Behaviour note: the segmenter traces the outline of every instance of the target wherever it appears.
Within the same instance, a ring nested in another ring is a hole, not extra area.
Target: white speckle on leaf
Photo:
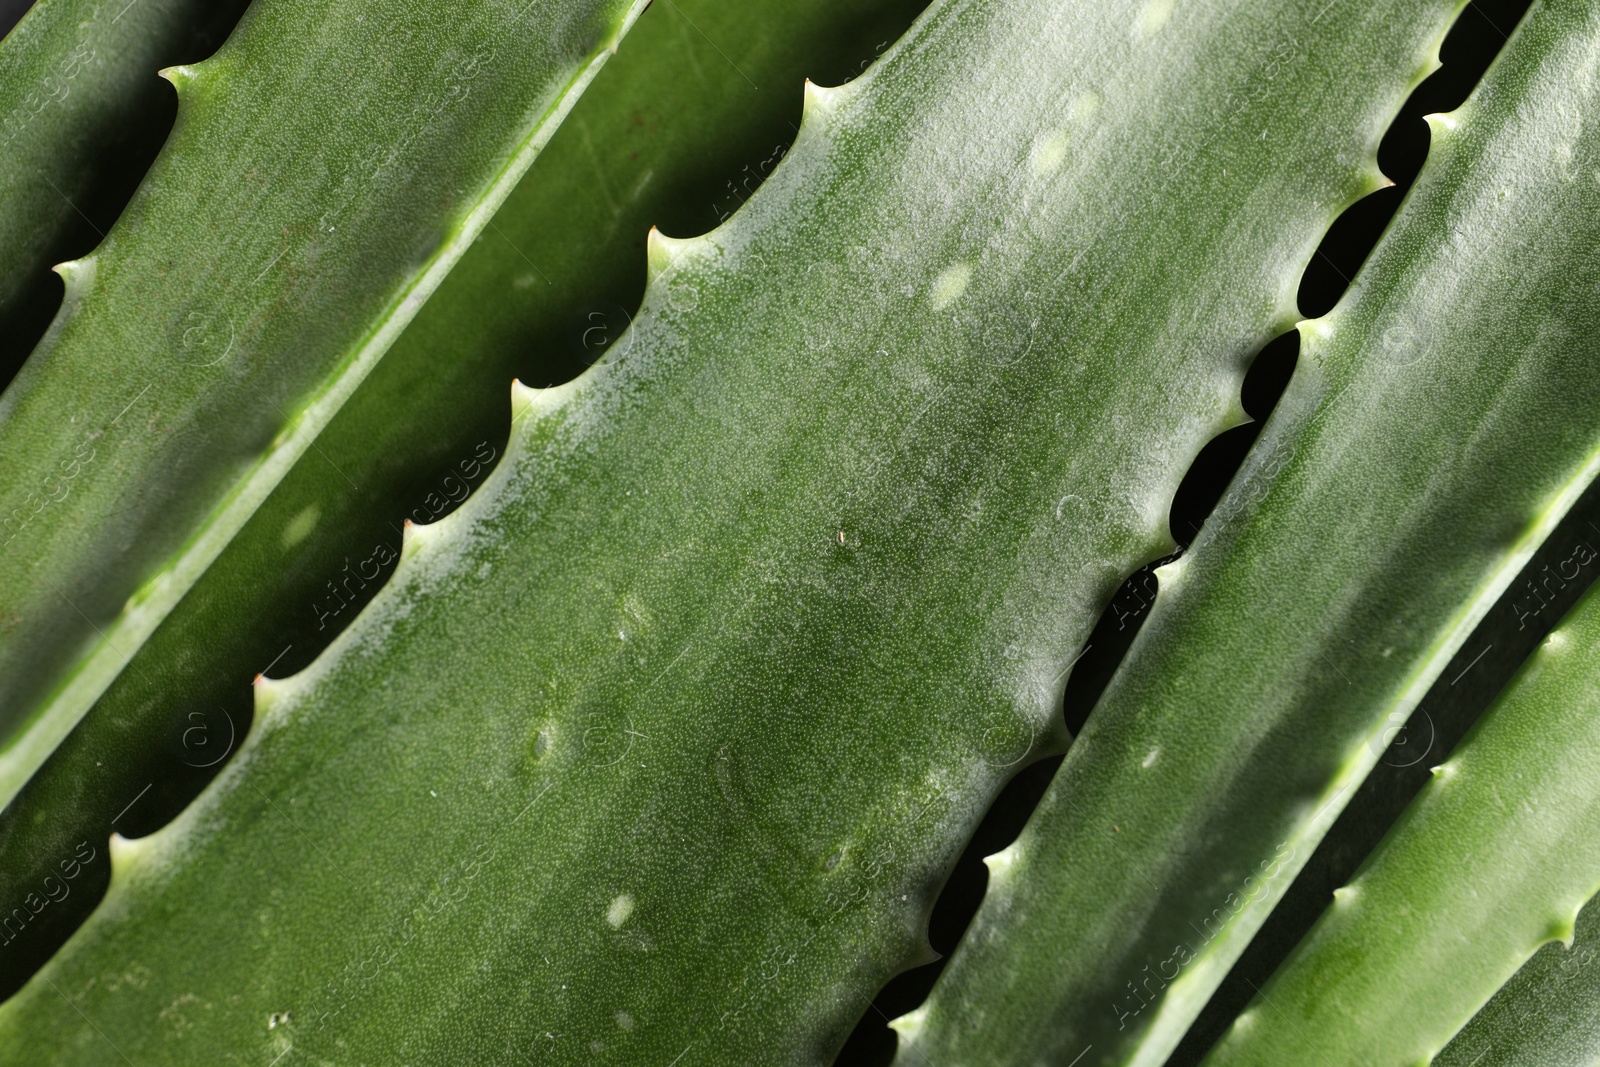
[[[624,1031],[631,1031],[635,1025],[633,1017],[627,1011],[619,1011],[615,1013],[616,1024]]]
[[[1057,170],[1065,160],[1070,136],[1069,130],[1053,130],[1039,136],[1035,141],[1032,153],[1032,169],[1035,177],[1043,177]]]
[[[634,899],[627,892],[617,896],[611,903],[606,914],[606,920],[613,929],[620,929],[626,922],[633,912],[635,905]]]
[[[972,272],[970,265],[963,263],[956,263],[945,269],[934,282],[931,296],[933,309],[937,311],[945,308],[961,297],[970,283]]]
[[[1148,769],[1156,763],[1160,754],[1160,749],[1157,745],[1147,754],[1141,762],[1142,767]]]
[[[1138,16],[1135,26],[1135,32],[1140,36],[1150,36],[1160,31],[1170,19],[1174,5],[1173,0],[1149,0]]]
[[[299,511],[284,527],[280,537],[280,545],[286,550],[293,548],[306,538],[314,529],[320,517],[320,510],[317,505],[312,504]]]

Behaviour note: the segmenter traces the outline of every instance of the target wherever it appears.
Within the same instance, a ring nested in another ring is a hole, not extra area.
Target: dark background
[[[0,0],[0,36],[4,36],[21,17],[31,5],[32,0]]]

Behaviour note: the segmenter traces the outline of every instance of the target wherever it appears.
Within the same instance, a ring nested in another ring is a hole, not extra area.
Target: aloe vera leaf
[[[1600,905],[1592,898],[1578,914],[1570,946],[1559,941],[1542,946],[1451,1040],[1432,1062],[1439,1067],[1591,1067],[1600,1061],[1600,926]]]
[[[1600,323],[1587,264],[1598,233],[1591,94],[1594,6],[1541,7],[1465,108],[1432,122],[1435,145],[1419,182],[1339,307],[1302,328],[1301,365],[1251,454],[1186,557],[1162,570],[1156,606],[1016,844],[991,859],[988,894],[925,1007],[896,1024],[905,1045],[936,1063],[1066,1061],[1156,1064],[1164,1061],[1417,701],[1600,466],[1600,366],[1592,342]]]
[[[904,0],[823,2],[676,0],[640,22],[472,247],[367,379],[81,722],[0,815],[0,916],[22,906],[23,926],[0,924],[0,998],[12,991],[67,935],[110,878],[103,851],[65,884],[58,866],[117,831],[134,838],[163,825],[212,777],[250,723],[251,677],[269,666],[279,675],[302,667],[351,620],[389,574],[405,518],[425,522],[483,480],[504,448],[509,421],[504,384],[514,375],[545,381],[572,376],[622,330],[644,287],[640,261],[650,223],[706,228],[737,205],[784,154],[806,72],[847,78],[904,30],[921,6]],[[24,901],[51,877],[76,897],[32,912]]]
[[[179,119],[166,148],[104,243],[90,256],[59,268],[68,283],[61,313],[0,402],[0,800],[9,800],[313,439],[479,232],[629,25],[646,0],[533,0],[479,5],[468,15],[397,0],[266,0],[253,6],[223,49],[200,65],[166,72],[179,88]]]
[[[1216,1064],[1282,1064],[1291,1049],[1313,1048],[1326,1064],[1426,1064],[1541,944],[1572,940],[1579,909],[1600,885],[1600,594],[1592,589],[1538,650],[1406,812],[1350,883],[1335,892],[1333,904],[1205,1061]],[[1587,40],[1554,52],[1544,78],[1570,77],[1585,50],[1600,57],[1593,15]],[[1584,25],[1567,4],[1562,21]]]
[[[157,69],[210,54],[244,10],[245,0],[141,0],[136,4],[106,0],[38,0],[0,44],[0,207],[0,388],[48,325],[59,295],[60,282],[49,267],[92,245],[142,176],[171,121],[170,88],[155,77]]]
[[[653,239],[643,311],[615,355],[566,387],[515,391],[516,428],[502,465],[458,512],[409,534],[396,575],[324,656],[293,679],[260,684],[256,725],[239,756],[174,824],[139,842],[116,842],[107,901],[0,1015],[0,1061],[22,1061],[48,1043],[59,1063],[98,1061],[109,1044],[144,1065],[206,1054],[481,1063],[525,1053],[558,1062],[816,1062],[836,1048],[880,981],[920,957],[931,895],[987,801],[1029,752],[1057,748],[1062,680],[1077,646],[1123,574],[1171,545],[1162,518],[1187,462],[1219,428],[1238,421],[1238,386],[1248,355],[1292,320],[1295,281],[1329,220],[1378,181],[1371,153],[1456,5],[1438,0],[1367,6],[1269,2],[1037,4],[1020,0],[938,2],[865,76],[841,90],[810,90],[800,139],[771,177],[725,226],[697,240]]]

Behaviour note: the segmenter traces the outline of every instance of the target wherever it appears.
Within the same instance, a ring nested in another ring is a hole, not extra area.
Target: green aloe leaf
[[[106,0],[39,0],[0,42],[0,203],[6,206],[0,214],[0,383],[48,324],[60,283],[48,268],[94,242],[108,206],[125,201],[171,118],[170,89],[155,76],[159,68],[211,53],[244,8],[244,0],[141,0],[136,4]]]
[[[1600,590],[1592,589],[1533,656],[1359,871],[1205,1062],[1220,1065],[1278,1065],[1311,1047],[1329,1065],[1425,1065],[1540,945],[1559,940],[1571,944],[1580,907],[1600,888]],[[1584,54],[1598,55],[1594,28],[1570,48],[1556,49],[1544,78],[1570,75]]]
[[[1600,903],[1592,899],[1579,913],[1570,945],[1557,941],[1540,948],[1449,1043],[1433,1061],[1438,1067],[1591,1067],[1600,1061],[1600,944]]]
[[[785,154],[806,74],[847,78],[896,38],[921,7],[905,0],[745,0],[676,0],[643,18],[472,247],[354,395],[36,775],[0,814],[0,914],[13,917],[0,931],[6,952],[42,961],[53,939],[40,929],[76,919],[39,890],[80,843],[103,841],[114,829],[132,837],[161,825],[212,775],[249,725],[252,675],[297,670],[347,624],[392,571],[404,520],[429,521],[481,483],[503,450],[509,424],[504,385],[514,374],[540,381],[572,376],[620,334],[644,287],[641,261],[650,224],[703,229],[734,209]],[[72,880],[72,894],[109,877],[101,848],[87,878]]]
[[[1594,122],[1595,5],[1541,4],[1471,100],[1454,115],[1434,118],[1431,158],[1399,215],[1336,310],[1301,327],[1303,352],[1293,380],[1236,479],[1186,557],[1160,571],[1161,590],[1153,611],[1017,843],[991,859],[988,894],[925,1008],[898,1024],[906,1044],[933,1063],[1033,1063],[1040,1055],[1084,1063],[1162,1063],[1430,684],[1600,467],[1599,309],[1588,264],[1600,235],[1599,137]]]
[[[60,268],[68,283],[62,311],[0,403],[0,800],[9,800],[308,445],[479,232],[623,33],[645,0],[534,0],[481,5],[465,15],[398,0],[265,0],[254,5],[221,52],[196,67],[167,71],[179,88],[179,122],[162,156],[106,240],[93,255]]]
[[[529,1055],[560,1062],[817,1062],[835,1049],[884,978],[922,957],[931,896],[986,803],[1029,753],[1059,748],[1059,700],[1071,658],[1122,575],[1171,545],[1163,518],[1183,470],[1209,437],[1240,418],[1237,387],[1250,354],[1291,322],[1298,274],[1337,212],[1376,185],[1374,146],[1456,7],[1445,0],[1370,7],[1276,0],[1083,4],[956,0],[936,4],[865,77],[840,90],[810,90],[801,137],[771,177],[725,226],[698,240],[653,239],[642,314],[603,363],[567,387],[513,392],[517,420],[506,459],[458,513],[409,533],[397,574],[325,656],[295,678],[259,684],[258,720],[242,752],[179,821],[145,840],[115,843],[109,897],[57,958],[0,1011],[0,1061],[102,1062],[109,1047],[142,1064],[288,1055],[384,1062],[488,1062]]]

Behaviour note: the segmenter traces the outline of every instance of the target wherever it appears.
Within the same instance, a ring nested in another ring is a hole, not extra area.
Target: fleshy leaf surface
[[[1555,940],[1571,944],[1580,908],[1600,887],[1600,589],[1591,589],[1564,623],[1551,634],[1405,813],[1349,884],[1336,891],[1332,905],[1204,1062],[1209,1065],[1282,1065],[1308,1046],[1317,1050],[1317,1060],[1335,1065],[1425,1065],[1540,946]]]
[[[1438,1067],[1591,1067],[1600,1061],[1600,903],[1592,898],[1579,913],[1570,945],[1557,940],[1541,947],[1445,1047],[1433,1061]]]
[[[68,286],[62,310],[0,403],[0,804],[12,797],[323,427],[482,228],[646,0],[503,0],[448,12],[411,0],[260,0],[222,50],[201,64],[163,72],[179,88],[179,121],[161,156],[103,244],[90,256],[58,267]]]
[[[903,1063],[1034,1063],[1040,1057],[1091,1064],[1162,1064],[1368,772],[1448,661],[1600,468],[1600,316],[1590,264],[1600,231],[1594,64],[1600,53],[1593,5],[1540,4],[1465,107],[1431,121],[1434,142],[1427,165],[1390,228],[1339,305],[1325,318],[1301,324],[1302,352],[1295,376],[1237,477],[1185,557],[1157,572],[1162,586],[1149,617],[1018,841],[991,860],[987,896],[925,1007],[899,1022]]]
[[[149,833],[177,814],[243,740],[251,718],[251,678],[264,671],[281,676],[302,668],[351,621],[394,569],[404,521],[432,522],[478,488],[503,452],[509,425],[504,383],[514,376],[539,383],[571,377],[618,340],[645,286],[641,262],[650,225],[705,229],[736,209],[785,154],[801,112],[798,88],[807,75],[852,76],[903,32],[922,5],[904,0],[817,0],[800,6],[785,0],[675,0],[642,18],[484,231],[362,385],[71,733],[0,815],[0,913],[14,919],[1,927],[0,998],[10,993],[66,936],[110,879],[102,841],[114,830],[132,838]],[[61,862],[82,854],[92,860],[63,882]],[[45,886],[75,896],[69,905],[37,892]]]
[[[0,1016],[0,1061],[24,1061],[47,1043],[60,1063],[100,1061],[108,1043],[142,1063],[181,1062],[188,1053],[481,1063],[529,1053],[557,1062],[817,1062],[831,1054],[884,978],[921,958],[931,897],[984,806],[1023,759],[1060,746],[1059,699],[1072,656],[1122,575],[1171,546],[1164,515],[1181,474],[1209,436],[1240,420],[1238,386],[1250,354],[1293,321],[1293,289],[1325,226],[1377,183],[1374,147],[1456,6],[1443,0],[1410,0],[1378,10],[1317,2],[1037,4],[1023,0],[945,0],[862,78],[841,89],[809,88],[801,137],[768,180],[723,228],[696,240],[651,239],[649,288],[636,323],[603,364],[559,390],[514,390],[515,429],[505,460],[482,489],[441,523],[409,529],[398,572],[352,627],[306,672],[259,686],[258,723],[240,756],[176,823],[148,839],[117,843],[107,902]]]
[[[0,41],[0,206],[0,353],[0,388],[7,382],[48,323],[61,288],[49,267],[73,254],[70,249],[93,247],[99,218],[107,226],[106,210],[127,199],[171,119],[169,88],[154,73],[170,63],[199,59],[213,51],[245,6],[243,0],[146,0],[134,5],[97,0],[38,0]]]

